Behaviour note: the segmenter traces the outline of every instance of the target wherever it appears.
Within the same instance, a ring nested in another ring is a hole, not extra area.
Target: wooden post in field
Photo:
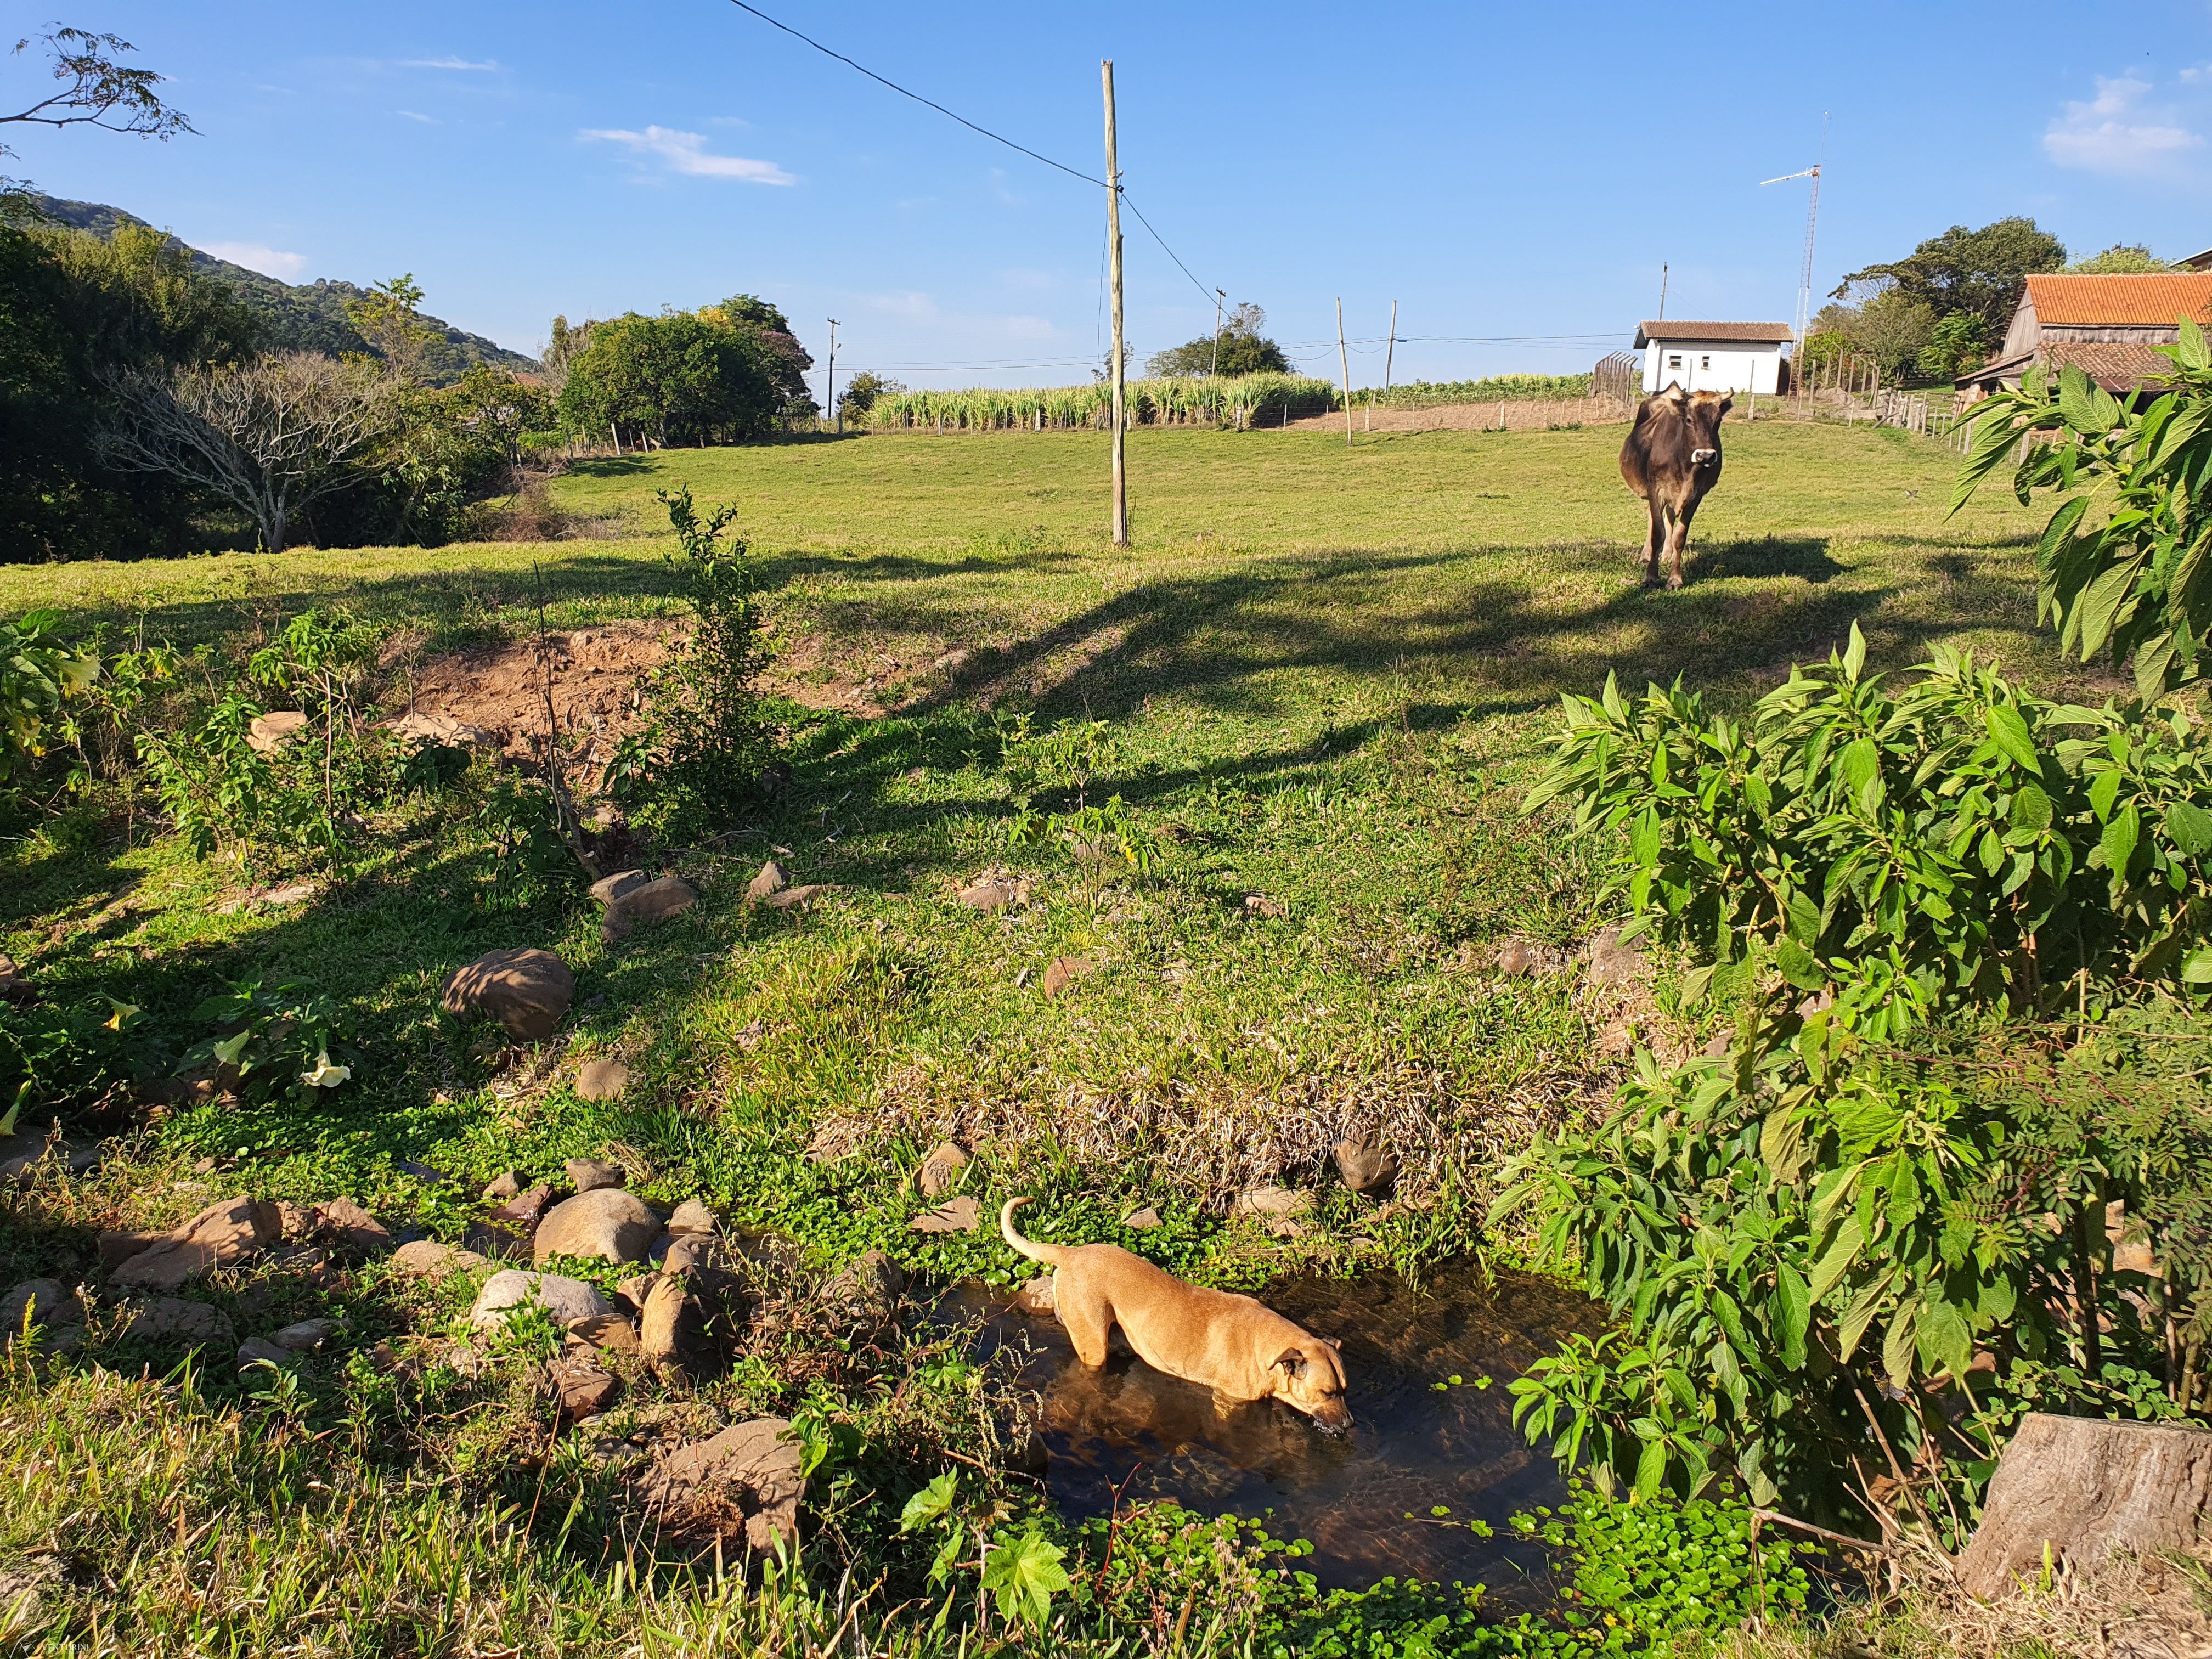
[[[1118,547],[1128,545],[1125,462],[1125,370],[1122,246],[1119,225],[1119,186],[1116,153],[1115,104],[1112,61],[1102,61],[1111,300],[1112,337],[1110,371],[1111,404],[1111,499],[1109,516],[1110,544]]]
[[[1389,337],[1386,344],[1386,368],[1384,393],[1388,394],[1392,384],[1391,371],[1395,349],[1395,337],[1396,318],[1398,312],[1398,302],[1395,299],[1392,303]]]
[[[842,436],[842,410],[836,404],[834,393],[834,371],[836,344],[836,332],[839,319],[830,319],[827,321],[830,331],[825,381],[825,395],[834,416],[836,434]]]
[[[1348,357],[1343,330],[1341,300],[1340,295],[1336,301],[1337,331],[1339,337],[1340,364],[1344,392],[1346,427],[1347,447],[1352,447],[1354,441],[1348,373]]]

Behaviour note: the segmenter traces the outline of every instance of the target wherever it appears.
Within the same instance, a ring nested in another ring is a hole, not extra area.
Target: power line
[[[1131,210],[1170,258],[1199,290],[1205,300],[1211,303],[1215,296],[1214,290],[1209,289],[1194,276],[1143,214],[1123,187],[1121,194]]]
[[[932,100],[897,84],[741,0],[731,0],[733,4],[829,57],[844,64],[895,92],[933,109],[974,131],[1087,183],[1104,188],[1106,181],[1060,162],[970,121]]]

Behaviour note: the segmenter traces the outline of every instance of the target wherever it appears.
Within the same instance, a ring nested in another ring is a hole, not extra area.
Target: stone
[[[1033,881],[1004,877],[981,877],[957,894],[959,902],[981,914],[990,914],[1006,908],[1025,906],[1030,902],[1035,884]]]
[[[602,920],[602,937],[610,941],[622,939],[640,924],[662,920],[691,908],[697,902],[698,893],[679,877],[665,876],[623,890],[607,903]]]
[[[696,1199],[690,1199],[678,1205],[666,1222],[666,1231],[672,1236],[714,1234],[719,1231],[719,1218],[704,1203]]]
[[[523,1189],[520,1172],[509,1170],[500,1175],[484,1187],[480,1195],[483,1202],[505,1202],[518,1197]]]
[[[460,748],[501,748],[503,743],[502,734],[487,728],[469,725],[449,716],[430,713],[412,712],[380,722],[383,727],[398,736],[422,744]]]
[[[959,670],[969,660],[970,653],[967,648],[954,648],[942,653],[933,659],[933,667],[940,672],[954,672]]]
[[[545,950],[529,948],[491,951],[455,971],[446,981],[441,996],[444,1008],[458,1017],[489,1016],[516,1042],[538,1042],[550,1036],[568,1012],[574,993],[574,975],[557,955]]]
[[[681,1370],[684,1358],[682,1324],[688,1297],[682,1276],[665,1273],[655,1284],[644,1305],[638,1326],[638,1351],[643,1361],[659,1370]]]
[[[204,1303],[167,1297],[159,1297],[127,1305],[116,1334],[147,1340],[228,1344],[234,1334],[230,1321],[222,1311]]]
[[[1162,1218],[1157,1208],[1148,1206],[1133,1211],[1123,1218],[1121,1224],[1125,1227],[1137,1231],[1148,1231],[1162,1225]]]
[[[1590,939],[1587,950],[1589,981],[1593,986],[1624,993],[1649,988],[1654,975],[1651,964],[1639,945],[1621,944],[1619,924],[1601,930]]]
[[[627,1087],[630,1075],[629,1067],[618,1059],[601,1058],[586,1062],[580,1069],[575,1085],[575,1093],[583,1100],[596,1102],[617,1100]]]
[[[1243,900],[1243,908],[1248,915],[1263,919],[1285,919],[1290,912],[1286,903],[1261,894],[1253,893],[1246,895]]]
[[[407,1277],[426,1278],[471,1270],[484,1265],[488,1258],[475,1251],[434,1240],[415,1240],[400,1246],[392,1259],[392,1270]]]
[[[571,1186],[580,1194],[623,1186],[625,1174],[620,1166],[607,1161],[597,1159],[570,1159],[564,1164],[564,1171]]]
[[[0,952],[0,996],[12,1000],[27,1000],[33,994],[33,988],[28,979],[15,959],[3,952]]]
[[[276,1332],[270,1339],[278,1347],[293,1352],[307,1352],[317,1349],[340,1328],[341,1322],[331,1318],[315,1318],[295,1322]]]
[[[946,1141],[940,1143],[928,1153],[918,1169],[916,1179],[919,1190],[926,1196],[934,1198],[942,1197],[957,1183],[962,1173],[972,1161],[970,1154],[955,1143]]]
[[[626,1279],[618,1283],[616,1292],[618,1300],[628,1304],[634,1312],[641,1314],[658,1278],[658,1274],[642,1274]]]
[[[751,1551],[764,1555],[796,1542],[799,1507],[806,1488],[800,1462],[801,1449],[787,1419],[765,1417],[734,1425],[705,1441],[689,1443],[669,1454],[646,1480],[647,1501],[665,1512],[672,1511],[680,1531],[684,1510],[698,1505],[725,1513],[733,1499],[744,1518],[744,1542]]]
[[[879,1319],[888,1317],[905,1289],[907,1275],[898,1263],[880,1249],[872,1249],[847,1265],[823,1286],[821,1296],[833,1307]]]
[[[267,1364],[283,1366],[296,1362],[297,1354],[269,1340],[257,1336],[249,1338],[239,1346],[236,1358],[238,1368],[242,1370],[258,1364]]]
[[[1056,1310],[1056,1279],[1053,1273],[1048,1273],[1027,1279],[1017,1289],[1013,1305],[1021,1312],[1035,1316],[1053,1315]]]
[[[606,1409],[620,1392],[619,1380],[585,1356],[576,1355],[558,1358],[549,1366],[549,1382],[560,1403],[562,1414],[572,1419],[585,1417]]]
[[[773,859],[764,863],[748,885],[747,896],[755,901],[763,900],[783,890],[790,885],[789,877],[783,866]]]
[[[1558,973],[1566,966],[1565,952],[1541,941],[1522,936],[1512,936],[1501,942],[1495,951],[1492,965],[1496,972],[1508,977],[1535,977]]]
[[[2032,1412],[2022,1419],[1991,1477],[1977,1531],[1957,1562],[1957,1577],[1966,1591],[1987,1601],[2037,1579],[2047,1559],[2052,1566],[2093,1571],[2115,1552],[2126,1552],[2147,1562],[2163,1552],[2191,1552],[2212,1540],[2212,1433],[2201,1426],[2067,1417]]]
[[[239,1261],[282,1238],[282,1220],[275,1203],[240,1196],[215,1204],[125,1259],[110,1275],[112,1285],[131,1290],[173,1291],[198,1274]]]
[[[568,1322],[567,1328],[570,1337],[594,1347],[614,1352],[635,1355],[641,1351],[637,1332],[630,1319],[617,1313]]]
[[[609,1186],[583,1192],[550,1210],[539,1224],[533,1240],[534,1258],[539,1267],[556,1256],[592,1258],[617,1262],[641,1261],[661,1228],[658,1218],[642,1200],[623,1188]]]
[[[788,911],[805,907],[822,896],[837,890],[834,884],[811,884],[789,887],[769,896],[762,901],[767,907],[781,911]]]
[[[276,711],[254,716],[249,723],[247,739],[250,747],[257,752],[265,755],[275,754],[302,734],[309,722],[309,716],[302,711]]]
[[[588,890],[592,897],[605,905],[646,884],[647,878],[641,870],[630,870],[605,877],[592,884]]]
[[[86,1315],[76,1291],[50,1278],[37,1278],[14,1285],[0,1300],[0,1342],[21,1334],[27,1323],[45,1327],[82,1325]]]
[[[539,1183],[518,1194],[515,1198],[493,1210],[489,1214],[494,1220],[514,1223],[525,1228],[533,1227],[554,1204],[554,1189],[550,1183]]]
[[[382,1253],[392,1248],[392,1233],[366,1209],[349,1198],[340,1197],[314,1207],[313,1230],[315,1234],[344,1249],[365,1255]]]
[[[1356,1193],[1369,1194],[1384,1191],[1395,1181],[1400,1170],[1400,1161],[1396,1154],[1370,1135],[1340,1139],[1332,1149],[1332,1156],[1344,1184]]]
[[[974,1195],[962,1195],[912,1218],[908,1224],[911,1230],[927,1234],[976,1231],[981,1224],[980,1202]]]
[[[615,1310],[592,1285],[576,1279],[556,1274],[508,1269],[494,1273],[483,1285],[467,1316],[471,1328],[483,1332],[495,1329],[515,1308],[541,1304],[550,1316],[565,1327],[571,1321],[611,1315]]]
[[[1042,981],[1042,993],[1048,1000],[1055,999],[1077,978],[1094,971],[1096,965],[1090,958],[1062,957],[1054,958],[1047,967]]]
[[[1270,1217],[1288,1217],[1302,1215],[1310,1211],[1313,1202],[1312,1194],[1267,1184],[1238,1194],[1231,1206],[1231,1214]]]
[[[318,884],[311,882],[292,884],[268,890],[261,896],[260,902],[266,906],[278,906],[304,902],[314,896],[319,890]]]

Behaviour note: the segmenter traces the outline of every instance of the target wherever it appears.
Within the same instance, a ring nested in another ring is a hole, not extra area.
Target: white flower
[[[326,1050],[319,1051],[315,1068],[301,1074],[301,1081],[308,1086],[319,1088],[333,1088],[349,1080],[351,1075],[350,1066],[332,1064]]]

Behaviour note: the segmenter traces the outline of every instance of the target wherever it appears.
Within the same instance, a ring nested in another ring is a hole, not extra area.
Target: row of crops
[[[1090,385],[1043,388],[975,388],[951,391],[907,390],[881,395],[868,413],[868,426],[874,430],[1106,429],[1109,422],[1110,388],[1103,381]],[[1135,425],[1221,424],[1246,428],[1329,411],[1340,406],[1336,388],[1322,378],[1265,372],[1243,377],[1146,379],[1124,383],[1130,421]]]
[[[1587,398],[1593,394],[1593,374],[1588,372],[1577,374],[1554,375],[1510,374],[1478,380],[1448,382],[1417,381],[1397,386],[1375,395],[1379,407],[1419,409],[1460,404]],[[1355,401],[1364,401],[1365,393],[1355,393]]]

